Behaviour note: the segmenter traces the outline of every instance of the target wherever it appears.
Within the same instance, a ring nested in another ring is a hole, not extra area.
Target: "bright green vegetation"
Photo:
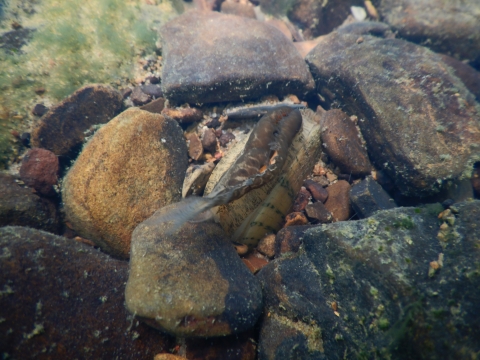
[[[157,28],[178,14],[169,0],[157,0],[156,5],[147,5],[139,0],[95,0],[73,1],[44,0],[36,5],[36,12],[19,20],[23,27],[36,29],[30,42],[19,51],[10,54],[0,49],[0,110],[8,116],[0,116],[0,121],[9,121],[9,125],[0,124],[0,162],[8,156],[11,149],[10,131],[13,127],[21,132],[29,128],[29,121],[34,120],[29,110],[38,102],[51,106],[87,83],[104,83],[119,87],[124,86],[135,78],[135,66],[140,58],[150,54],[156,56]],[[8,15],[9,11],[5,9],[6,17],[1,25],[0,32],[10,31]],[[17,0],[13,0],[8,4],[11,9],[18,7]],[[41,88],[45,89],[44,95],[36,95],[35,90]]]

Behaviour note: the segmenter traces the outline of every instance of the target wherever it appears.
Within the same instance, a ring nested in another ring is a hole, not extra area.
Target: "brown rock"
[[[160,86],[158,85],[150,84],[146,84],[148,85],[142,85],[141,88],[142,92],[150,96],[154,99],[160,98],[163,97],[163,93]]]
[[[33,148],[28,151],[22,160],[22,164],[20,170],[20,176],[27,186],[32,187],[42,195],[51,196],[55,194],[53,187],[58,182],[59,164],[57,156],[50,151],[39,148]]]
[[[48,231],[58,234],[59,228],[59,218],[55,204],[49,198],[42,198],[33,193],[32,189],[25,187],[19,179],[11,175],[0,173],[0,226],[6,226],[10,225],[25,226]]]
[[[309,219],[315,222],[322,223],[327,223],[332,222],[333,218],[333,217],[330,211],[328,211],[323,203],[319,202],[318,202],[311,204],[307,205],[305,211]]]
[[[308,225],[304,226],[298,226],[286,227],[280,230],[277,234],[275,240],[275,257],[277,258],[286,253],[294,253],[298,251],[300,246],[302,242],[302,236],[304,232],[308,229],[312,227],[312,225]]]
[[[334,221],[345,221],[349,219],[351,215],[350,199],[349,198],[350,184],[344,180],[340,180],[326,188],[329,195],[325,204],[325,208],[330,211],[333,217]]]
[[[480,198],[480,167],[476,167],[478,168],[475,168],[471,180],[474,191],[475,194],[477,198]]]
[[[472,67],[467,64],[452,57],[447,55],[441,55],[442,60],[448,65],[452,67],[456,76],[460,78],[468,89],[476,98],[477,102],[480,102],[480,73]]]
[[[203,153],[203,146],[201,141],[196,133],[190,133],[187,138],[189,142],[188,147],[188,153],[190,157],[194,160],[199,160]]]
[[[109,86],[99,84],[85,86],[80,89],[57,105],[51,108],[41,119],[31,133],[31,142],[33,147],[38,147],[47,149],[58,155],[68,155],[73,148],[82,144],[85,138],[85,132],[93,125],[106,123],[120,111],[123,101],[121,94]]]
[[[247,254],[247,256],[241,259],[244,263],[253,274],[256,274],[261,268],[265,266],[268,262],[265,258],[261,257],[260,257],[254,252]]]
[[[154,354],[166,351],[174,345],[172,338],[136,321],[127,312],[124,305],[124,289],[128,274],[128,263],[113,259],[92,247],[71,240],[34,229],[18,227],[2,227],[0,231],[0,252],[2,256],[0,263],[0,280],[2,295],[0,299],[0,350],[14,359],[30,359],[34,357],[49,359],[108,359],[114,357],[120,359],[152,359]],[[73,324],[71,319],[82,319]]]
[[[305,188],[306,187],[302,187],[298,193],[295,199],[293,204],[292,209],[295,212],[300,212],[304,210],[308,203],[310,199],[311,195]]]
[[[163,49],[162,86],[166,97],[173,102],[205,103],[221,101],[235,101],[272,94],[279,96],[290,94],[303,95],[313,89],[314,83],[304,61],[292,44],[278,29],[256,20],[214,12],[189,11],[166,24],[161,30]],[[192,28],[197,30],[192,32]]]
[[[371,164],[366,151],[361,142],[358,131],[355,125],[345,113],[337,108],[324,113],[321,120],[322,132],[322,141],[324,150],[332,160],[340,169],[343,173],[357,176],[361,176],[369,174],[373,168]]]
[[[215,153],[217,145],[217,140],[214,129],[206,129],[203,134],[202,141],[202,145],[205,150],[213,154]]]
[[[125,292],[126,305],[130,312],[145,320],[152,326],[157,327],[176,335],[184,337],[199,336],[204,337],[221,336],[241,332],[253,327],[261,312],[262,291],[255,278],[241,261],[232,245],[219,225],[208,221],[192,223],[187,222],[177,231],[171,232],[171,222],[163,222],[164,215],[177,211],[177,207],[185,204],[175,203],[161,209],[135,229],[132,238],[132,248],[130,264],[130,273]]]
[[[152,113],[156,113],[160,114],[164,108],[165,100],[164,98],[159,98],[152,101],[145,105],[140,107],[141,111],[142,110],[148,111]]]
[[[265,22],[270,25],[275,27],[283,33],[287,38],[287,39],[292,40],[292,34],[289,28],[286,23],[282,20],[275,18],[270,18],[265,20]]]
[[[235,139],[235,135],[229,132],[225,132],[219,137],[219,141],[221,145],[221,146],[225,147],[229,142]]]
[[[272,259],[275,255],[275,238],[276,238],[275,234],[270,234],[268,235],[267,235],[259,241],[257,248],[256,247],[257,251],[266,256]]]
[[[227,0],[221,3],[221,12],[225,14],[230,14],[249,18],[256,19],[255,11],[252,4],[248,1],[243,1]]]
[[[255,335],[252,331],[248,331],[241,334],[207,339],[197,338],[189,338],[185,339],[185,355],[188,360],[216,360],[256,360],[256,350]]]
[[[181,107],[177,108],[163,108],[162,115],[170,117],[182,124],[189,124],[198,121],[202,120],[203,116],[203,112],[200,109],[191,107]]]
[[[139,86],[136,86],[133,90],[130,96],[131,101],[136,105],[139,106],[144,105],[150,102],[151,100],[151,96],[150,96],[141,90],[143,89]]]
[[[131,233],[139,223],[150,216],[157,209],[174,201],[180,200],[183,180],[187,166],[187,151],[181,128],[175,121],[166,119],[162,116],[135,108],[131,108],[122,113],[99,130],[84,148],[78,159],[65,177],[62,193],[67,218],[81,236],[92,240],[106,251],[124,258],[129,255]]]
[[[186,360],[188,359],[182,356],[178,356],[173,354],[165,353],[161,353],[163,354],[159,354],[155,355],[154,360]]]
[[[48,108],[42,104],[36,104],[32,111],[32,115],[33,114],[37,116],[43,116],[48,110]]]
[[[328,192],[319,182],[312,180],[309,179],[305,180],[303,184],[315,200],[323,203],[327,200],[328,196]]]
[[[285,223],[284,227],[294,226],[299,225],[304,225],[308,223],[308,221],[304,214],[301,212],[292,212],[285,217]]]

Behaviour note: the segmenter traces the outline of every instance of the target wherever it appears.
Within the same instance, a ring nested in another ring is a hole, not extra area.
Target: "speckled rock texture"
[[[469,359],[480,351],[480,315],[478,311],[478,300],[480,296],[480,231],[478,223],[480,216],[480,201],[458,203],[438,217],[443,208],[438,203],[418,208],[398,208],[377,213],[369,219],[322,225],[307,230],[303,235],[302,250],[297,254],[270,262],[258,275],[264,289],[265,307],[259,342],[259,359],[344,359],[375,358],[410,359]]]
[[[23,157],[19,173],[22,179],[28,186],[33,188],[41,194],[47,196],[52,196],[56,194],[53,186],[57,184],[59,172],[59,162],[57,156],[53,153],[45,149],[37,148],[32,148]]]
[[[473,96],[453,73],[452,69],[444,64],[440,57],[427,49],[399,39],[382,39],[364,34],[358,43],[359,35],[334,33],[327,36],[306,58],[315,77],[318,90],[332,107],[342,107],[347,114],[356,115],[371,159],[379,169],[385,170],[401,193],[407,196],[426,196],[438,192],[448,180],[470,175],[474,161],[480,159],[480,107]]]
[[[58,104],[51,108],[40,120],[31,133],[31,143],[33,147],[37,147],[44,148],[51,151],[57,155],[67,156],[82,144],[85,138],[85,131],[89,129],[92,125],[103,124],[107,122],[120,112],[123,103],[123,99],[120,93],[109,86],[100,84],[95,84],[84,86]]]
[[[100,129],[86,145],[75,163],[65,177],[62,192],[66,217],[76,231],[82,236],[95,242],[106,251],[116,256],[124,258],[129,257],[131,234],[136,226],[161,207],[181,199],[181,190],[186,169],[188,164],[186,144],[180,127],[176,121],[165,118],[161,115],[133,108],[122,113]]]
[[[463,60],[470,60],[476,67],[480,69],[480,3],[476,0],[382,0],[378,10],[384,21],[390,25],[397,31],[399,36],[406,39],[426,46],[437,52],[444,53],[457,57]]]
[[[292,43],[277,29],[256,20],[214,12],[189,11],[171,21],[161,29],[163,56],[162,85],[165,96],[170,100],[176,102],[202,103],[239,100],[272,94],[280,96],[292,93],[301,96],[314,88],[313,80],[303,60]]]
[[[55,203],[47,198],[43,198],[34,193],[33,189],[23,185],[20,179],[8,174],[0,174],[0,226],[14,225],[31,227],[55,233],[59,232],[59,218]]]
[[[2,227],[0,232],[0,353],[4,358],[21,359],[37,358],[42,359],[152,359],[155,354],[167,351],[173,344],[172,338],[136,321],[127,312],[124,305],[124,289],[128,271],[128,263],[110,258],[92,247],[38,230],[20,227]]]
[[[152,325],[175,335],[185,337],[203,337],[222,336],[247,330],[254,326],[261,312],[262,296],[260,284],[239,258],[233,246],[219,225],[212,222],[186,223],[175,233],[169,235],[170,223],[158,223],[160,216],[173,210],[178,204],[172,204],[158,211],[135,229],[132,238],[132,249],[130,261],[130,273],[126,289],[126,304],[129,311]]]

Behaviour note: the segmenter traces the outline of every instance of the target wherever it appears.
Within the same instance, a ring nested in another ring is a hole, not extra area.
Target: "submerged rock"
[[[480,260],[478,220],[480,216],[480,201],[457,203],[449,210],[438,213],[444,209],[438,204],[417,208],[399,208],[379,212],[365,220],[336,223],[313,227],[303,233],[303,250],[296,255],[273,261],[261,270],[258,276],[264,288],[265,308],[259,342],[259,359],[299,358],[306,359],[351,359],[378,357],[385,358],[446,359],[467,359],[480,351],[478,340],[480,333],[480,315],[477,309],[480,296],[480,272],[478,266]]]
[[[82,87],[70,96],[49,110],[40,120],[31,133],[31,142],[33,147],[37,147],[44,148],[51,151],[55,154],[64,156],[69,155],[72,150],[82,144],[85,138],[85,133],[91,126],[106,123],[116,115],[121,109],[123,100],[121,94],[109,86],[100,84],[94,84]]]
[[[134,320],[125,309],[123,293],[128,272],[128,263],[112,259],[92,247],[38,230],[20,227],[2,227],[0,233],[0,351],[4,358],[23,359],[35,358],[68,359],[102,358],[131,359],[152,359],[154,354],[169,350],[173,344],[172,338]]]
[[[127,307],[129,311],[153,326],[182,337],[204,337],[223,336],[248,330],[254,326],[261,312],[262,296],[260,284],[241,261],[232,245],[220,226],[211,222],[186,223],[175,233],[169,234],[171,222],[160,222],[164,215],[175,210],[180,204],[173,204],[161,209],[137,227],[132,236],[132,247],[130,263],[130,272],[125,295]]]
[[[131,233],[138,224],[149,217],[159,208],[181,199],[181,192],[183,180],[188,163],[186,146],[182,131],[177,122],[157,114],[133,108],[122,113],[100,129],[85,147],[77,160],[65,177],[62,192],[66,216],[68,220],[80,235],[95,242],[106,251],[116,256],[125,258],[129,257]]]
[[[59,162],[57,156],[50,151],[39,148],[35,148],[29,150],[22,159],[22,164],[19,172],[22,179],[28,186],[33,188],[44,196],[51,196],[56,194],[53,186],[57,184],[59,172]]]
[[[175,102],[204,103],[222,101],[240,100],[272,94],[280,96],[291,94],[303,95],[314,88],[313,80],[303,60],[292,43],[277,29],[256,20],[213,12],[205,12],[189,11],[169,22],[161,31],[163,51],[162,87],[166,97]]]
[[[426,196],[438,192],[447,180],[460,178],[471,175],[473,163],[480,158],[480,108],[472,95],[463,84],[443,62],[441,58],[427,49],[398,39],[382,39],[367,35],[361,36],[350,34],[331,33],[306,57],[315,77],[318,90],[332,106],[342,107],[348,114],[358,116],[360,129],[366,142],[369,155],[379,169],[384,169],[391,176],[400,192],[408,196]]]

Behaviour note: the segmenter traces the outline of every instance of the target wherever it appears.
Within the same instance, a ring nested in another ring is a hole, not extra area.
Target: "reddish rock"
[[[332,221],[333,217],[330,211],[328,211],[323,203],[319,202],[318,202],[311,204],[307,205],[306,209],[305,210],[308,218],[312,221],[320,223],[328,223]]]
[[[123,105],[123,99],[121,94],[109,86],[98,84],[94,84],[83,87],[57,105],[51,108],[40,120],[31,133],[31,142],[33,147],[38,147],[47,149],[58,155],[68,155],[76,147],[82,144],[85,138],[85,131],[89,129],[92,125],[102,124],[107,122],[115,116],[121,109]]]
[[[312,180],[304,180],[304,184],[303,184],[315,200],[323,203],[327,200],[328,196],[328,192],[319,182]]]
[[[2,354],[14,359],[30,359],[34,357],[45,359],[152,359],[154,354],[167,351],[173,346],[173,338],[136,321],[127,311],[124,304],[124,291],[128,273],[128,262],[113,259],[93,247],[41,231],[22,227],[2,227],[0,231],[0,252],[2,256],[0,263],[0,280],[2,296],[0,296],[0,347]]]
[[[267,235],[259,241],[257,248],[256,247],[257,251],[266,256],[272,259],[275,255],[275,238],[276,238],[275,234],[270,234],[268,235]]]
[[[141,111],[142,110],[148,111],[152,113],[156,113],[160,114],[164,108],[165,103],[165,99],[163,98],[159,98],[152,101],[147,104],[140,107]]]
[[[235,135],[229,132],[226,132],[220,135],[222,136],[219,137],[219,141],[221,145],[221,146],[225,146],[231,141],[235,139]]]
[[[200,109],[191,107],[186,107],[180,108],[164,108],[162,112],[163,115],[170,117],[182,124],[189,124],[198,121],[202,120],[203,116],[203,112]]]
[[[225,14],[230,14],[249,18],[256,19],[255,11],[252,4],[248,1],[243,1],[227,0],[221,3],[221,12]]]
[[[308,223],[308,221],[305,215],[301,212],[292,212],[285,217],[285,223],[284,227],[294,226],[299,225],[304,225]]]
[[[324,150],[336,166],[338,166],[343,173],[356,176],[361,176],[369,174],[373,168],[368,157],[367,151],[362,145],[357,127],[344,112],[338,109],[334,109],[324,113],[321,120],[322,132],[321,138]]]
[[[202,141],[202,145],[205,150],[213,154],[215,153],[217,145],[217,140],[214,129],[206,129],[203,134]]]
[[[142,91],[142,87],[138,86],[133,89],[133,90],[130,96],[131,101],[136,105],[144,105],[151,101],[151,97],[149,95]]]
[[[345,221],[349,219],[351,215],[350,199],[349,198],[350,184],[344,180],[340,180],[326,188],[329,195],[327,200],[325,204],[326,209],[332,213],[334,221]]]
[[[302,237],[304,232],[308,229],[312,227],[310,224],[305,226],[299,226],[287,227],[280,230],[277,234],[275,238],[275,256],[276,258],[286,253],[293,253],[297,252],[302,242]]]
[[[243,258],[242,259],[242,260],[252,273],[255,274],[263,267],[267,264],[268,264],[268,262],[265,258],[261,257],[260,257],[254,252],[247,254],[247,256]]]
[[[57,156],[51,151],[39,148],[33,148],[27,152],[22,161],[22,164],[20,170],[20,176],[27,186],[34,188],[38,192],[43,195],[49,196],[56,195],[52,185],[56,185],[58,180],[59,164]]]
[[[193,133],[188,135],[187,139],[189,142],[188,149],[188,153],[190,157],[194,160],[199,160],[203,153],[203,146],[201,141],[196,133]]]
[[[298,193],[294,201],[294,203],[292,209],[295,212],[300,212],[304,210],[308,203],[311,196],[310,192],[304,187],[302,187]]]

